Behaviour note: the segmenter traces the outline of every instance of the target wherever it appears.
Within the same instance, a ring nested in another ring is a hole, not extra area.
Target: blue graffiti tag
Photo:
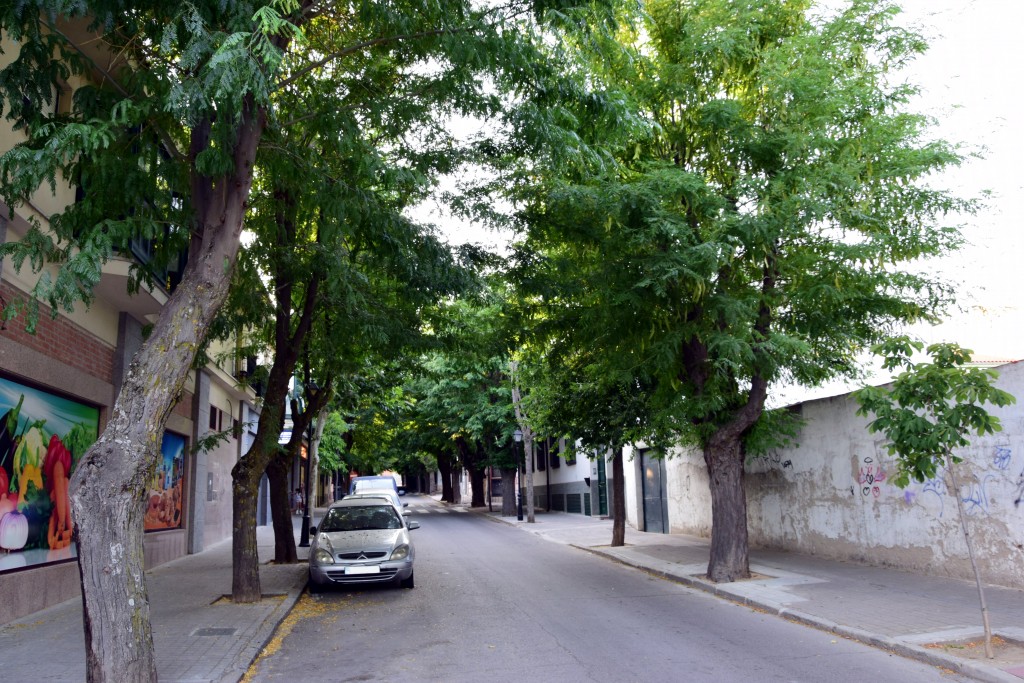
[[[1005,471],[1009,468],[1012,458],[1012,451],[1010,447],[1006,446],[996,446],[993,461],[997,469]]]
[[[940,507],[938,517],[942,518],[944,510],[944,504],[947,488],[942,478],[937,477],[932,479],[925,481],[922,488],[922,493],[931,493],[937,497]]]
[[[989,481],[995,478],[991,475],[987,475],[979,484],[972,484],[967,486],[968,492],[966,496],[961,498],[963,503],[967,504],[966,511],[969,515],[979,511],[986,514],[989,514],[989,500],[986,492],[986,488]]]

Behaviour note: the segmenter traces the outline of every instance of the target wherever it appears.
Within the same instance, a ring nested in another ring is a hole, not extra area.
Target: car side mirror
[[[310,526],[309,529],[309,533],[311,536],[316,534],[317,530],[317,526]]]
[[[408,520],[407,523],[408,529],[411,530],[420,528],[420,525],[418,521],[412,520]]]

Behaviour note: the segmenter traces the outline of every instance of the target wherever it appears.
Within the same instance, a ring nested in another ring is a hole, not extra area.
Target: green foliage
[[[928,185],[931,175],[961,161],[954,146],[928,138],[928,120],[908,110],[914,90],[893,75],[925,48],[919,36],[896,25],[897,10],[886,2],[858,0],[816,17],[805,2],[696,0],[647,3],[643,11],[622,18],[611,50],[608,40],[587,36],[566,48],[570,63],[591,66],[590,85],[605,101],[626,101],[636,115],[609,120],[599,109],[577,116],[578,138],[612,156],[608,164],[573,165],[549,156],[526,165],[521,182],[510,182],[524,236],[512,274],[534,334],[557,363],[580,355],[586,377],[599,377],[603,387],[644,387],[652,393],[646,412],[666,413],[704,445],[724,428],[737,424],[752,452],[773,441],[767,431],[778,419],[757,426],[769,387],[786,382],[812,386],[833,378],[859,375],[859,354],[901,324],[937,317],[952,299],[952,289],[913,262],[956,249],[961,242],[956,216],[973,211],[974,203]]]
[[[506,375],[508,356],[503,320],[506,303],[501,283],[493,282],[474,297],[453,301],[442,307],[433,315],[432,330],[441,347],[423,356],[416,372],[410,380],[407,391],[415,401],[410,407],[409,421],[419,432],[420,450],[437,455],[442,453],[459,454],[464,466],[474,469],[488,465],[509,466],[514,462],[512,436],[515,426],[510,387]]]
[[[351,427],[337,411],[328,412],[325,422],[318,447],[319,467],[323,472],[331,472],[347,469],[345,455],[348,448],[344,437],[347,432],[351,431]]]
[[[897,457],[898,467],[893,483],[903,488],[913,480],[920,482],[933,478],[948,454],[955,463],[962,460],[953,450],[968,446],[971,433],[980,436],[1001,431],[1000,420],[982,407],[986,404],[1002,407],[1017,402],[1012,395],[994,386],[999,374],[995,370],[969,366],[972,352],[953,343],[933,344],[926,349],[931,361],[914,362],[912,356],[923,349],[923,344],[904,336],[898,336],[875,346],[872,350],[883,358],[885,370],[902,370],[890,387],[865,387],[854,394],[860,405],[858,415],[875,415],[868,428],[874,433],[883,433],[889,440],[888,453]]]

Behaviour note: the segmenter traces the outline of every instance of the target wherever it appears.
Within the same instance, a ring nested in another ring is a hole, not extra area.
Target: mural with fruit
[[[74,466],[98,434],[98,409],[0,377],[0,517],[0,571],[24,567],[74,556],[72,545],[73,523],[70,513],[69,482]]]

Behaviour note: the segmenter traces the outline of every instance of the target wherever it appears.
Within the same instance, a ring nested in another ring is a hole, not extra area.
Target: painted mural
[[[162,442],[161,458],[149,483],[147,498],[147,507],[144,519],[144,527],[146,531],[155,531],[182,528],[182,498],[184,479],[184,457],[186,441],[184,437],[165,431]]]
[[[78,555],[72,537],[73,528],[68,489],[71,474],[85,451],[98,437],[99,409],[0,377],[0,572],[69,559]]]

